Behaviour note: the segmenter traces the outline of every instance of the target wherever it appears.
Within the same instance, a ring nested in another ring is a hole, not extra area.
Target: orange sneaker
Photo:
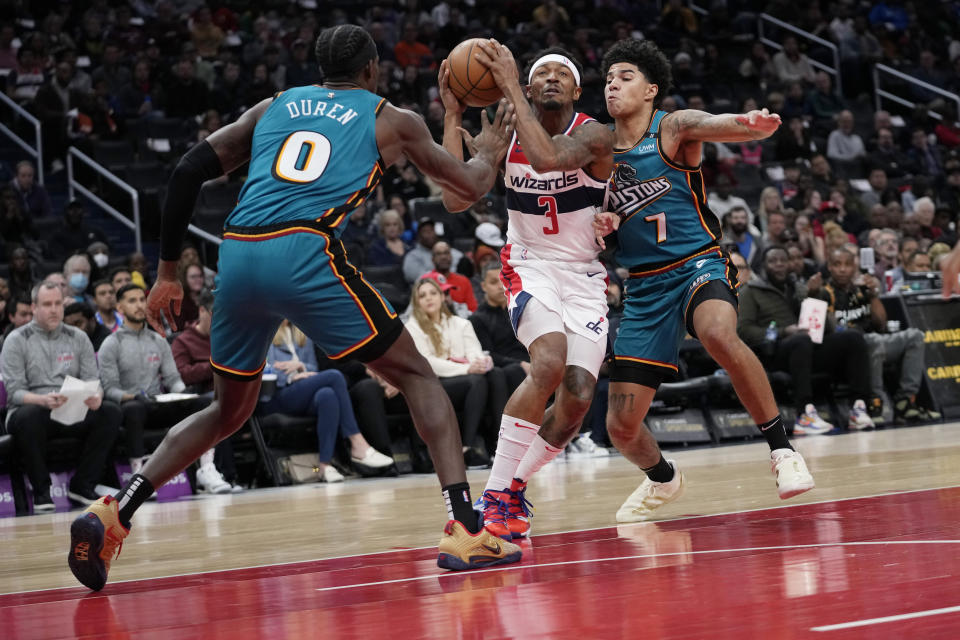
[[[513,539],[527,537],[531,529],[530,519],[532,515],[532,505],[525,497],[526,483],[514,477],[509,488],[505,493],[506,514],[504,519]]]
[[[71,545],[68,557],[68,564],[75,577],[84,585],[97,592],[105,586],[112,559],[118,555],[129,530],[120,523],[118,502],[113,496],[107,496],[99,499],[84,510],[74,521],[71,526]]]
[[[509,528],[506,521],[508,505],[507,506],[508,492],[487,490],[482,495],[478,502],[479,509],[482,513],[484,527],[496,536],[509,541],[513,538],[512,533]]]
[[[487,527],[474,534],[470,533],[459,521],[449,520],[444,529],[444,534],[439,544],[438,566],[450,570],[467,570],[511,563],[520,561],[522,553],[520,547],[497,537]]]

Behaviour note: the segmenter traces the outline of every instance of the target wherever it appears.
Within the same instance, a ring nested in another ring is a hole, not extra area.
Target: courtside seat
[[[661,384],[654,398],[668,403],[672,400],[687,398],[688,399],[706,393],[711,387],[713,376],[699,376],[692,378],[676,382],[665,383]]]

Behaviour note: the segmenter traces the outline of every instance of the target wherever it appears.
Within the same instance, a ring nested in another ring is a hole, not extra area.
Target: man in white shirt
[[[865,146],[860,136],[854,132],[854,117],[851,111],[845,110],[838,115],[838,127],[828,136],[827,157],[835,161],[850,162],[862,159],[865,155]]]
[[[725,214],[735,207],[742,207],[747,213],[750,225],[752,224],[754,217],[750,208],[744,199],[732,193],[732,184],[729,177],[724,174],[719,174],[716,179],[715,191],[711,192],[708,196],[708,207],[716,216],[722,220]]]

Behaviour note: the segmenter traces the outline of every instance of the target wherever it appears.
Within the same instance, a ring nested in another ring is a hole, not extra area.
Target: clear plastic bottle
[[[776,321],[771,321],[768,326],[765,332],[765,338],[767,342],[772,343],[776,342],[778,335]]]

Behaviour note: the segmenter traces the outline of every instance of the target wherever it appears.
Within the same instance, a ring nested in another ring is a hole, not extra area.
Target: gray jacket
[[[62,323],[52,331],[43,330],[34,320],[13,331],[4,342],[0,360],[0,369],[9,400],[8,420],[17,408],[23,404],[23,399],[27,393],[45,394],[51,392],[59,392],[65,377],[69,375],[82,380],[92,380],[97,378],[97,366],[92,344],[84,331],[75,327]]]
[[[165,338],[147,328],[135,330],[125,325],[104,340],[99,351],[100,377],[106,398],[121,403],[124,394],[138,395],[141,391],[153,397],[166,391],[179,392],[185,388],[176,367],[170,346]]]

